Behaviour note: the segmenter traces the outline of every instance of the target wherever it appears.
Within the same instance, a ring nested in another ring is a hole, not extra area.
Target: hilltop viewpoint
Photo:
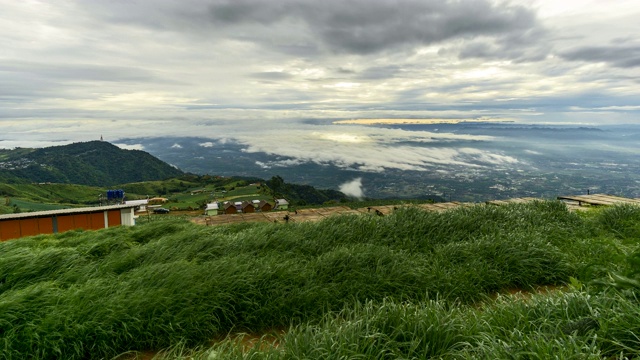
[[[640,356],[639,258],[640,208],[623,205],[577,213],[569,211],[562,202],[541,201],[503,206],[476,205],[435,213],[407,205],[385,216],[370,214],[334,216],[316,223],[249,223],[211,227],[197,225],[179,217],[157,217],[134,226],[29,237],[0,243],[0,343],[2,359],[392,359],[464,359],[535,358],[628,359]]]

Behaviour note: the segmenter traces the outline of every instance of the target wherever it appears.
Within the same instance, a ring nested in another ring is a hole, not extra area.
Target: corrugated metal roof
[[[125,201],[125,204],[128,205],[147,205],[149,201],[149,199],[145,199],[141,200],[131,200]]]
[[[218,210],[220,207],[219,203],[215,202],[217,203],[210,203],[206,205],[206,210]]]
[[[98,206],[94,207],[74,208],[55,210],[44,211],[34,212],[27,212],[23,213],[11,214],[0,215],[0,220],[16,219],[36,217],[45,217],[57,215],[64,215],[82,213],[88,213],[128,208],[133,208],[138,205],[124,204],[125,205],[120,205]]]

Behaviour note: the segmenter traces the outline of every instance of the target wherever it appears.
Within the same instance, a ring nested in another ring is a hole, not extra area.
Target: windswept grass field
[[[501,207],[481,206],[458,208],[441,214],[410,207],[402,208],[387,216],[364,215],[338,216],[316,223],[245,223],[232,226],[204,227],[173,217],[131,227],[33,237],[0,243],[0,359],[53,359],[134,358],[137,352],[153,353],[157,358],[246,359],[390,359],[403,358],[492,359],[503,358],[526,359],[566,358],[587,359],[631,358],[640,356],[640,265],[640,208],[623,206],[582,214],[570,213],[561,202],[538,202]],[[240,332],[253,341],[243,341]]]

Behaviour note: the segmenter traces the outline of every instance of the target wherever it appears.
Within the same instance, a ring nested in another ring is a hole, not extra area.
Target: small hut
[[[205,211],[205,215],[210,215],[208,216],[214,215],[218,215],[220,210],[221,210],[220,203],[218,202],[214,202],[206,205]]]
[[[276,206],[275,204],[275,209],[281,210],[285,210],[288,209],[289,205],[289,202],[285,199],[277,199],[275,200]]]
[[[224,213],[227,214],[235,214],[238,212],[236,207],[235,204],[229,203],[231,202],[226,202],[224,205]]]
[[[241,204],[241,209],[242,213],[253,213],[255,212],[255,208],[253,204],[252,203],[247,201],[243,201]]]
[[[258,204],[257,209],[259,210],[257,211],[266,212],[270,211],[273,209],[272,205],[268,202],[264,200],[261,200]]]

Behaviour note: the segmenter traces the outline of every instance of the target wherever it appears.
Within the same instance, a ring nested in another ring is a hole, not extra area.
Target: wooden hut
[[[255,212],[255,208],[253,204],[251,202],[245,201],[241,203],[241,209],[242,213],[253,213]]]
[[[259,211],[263,212],[267,212],[272,210],[273,208],[273,206],[268,202],[264,200],[261,200],[258,205],[257,208]]]
[[[227,202],[224,205],[224,213],[227,214],[235,214],[238,212],[236,207],[233,203]]]

